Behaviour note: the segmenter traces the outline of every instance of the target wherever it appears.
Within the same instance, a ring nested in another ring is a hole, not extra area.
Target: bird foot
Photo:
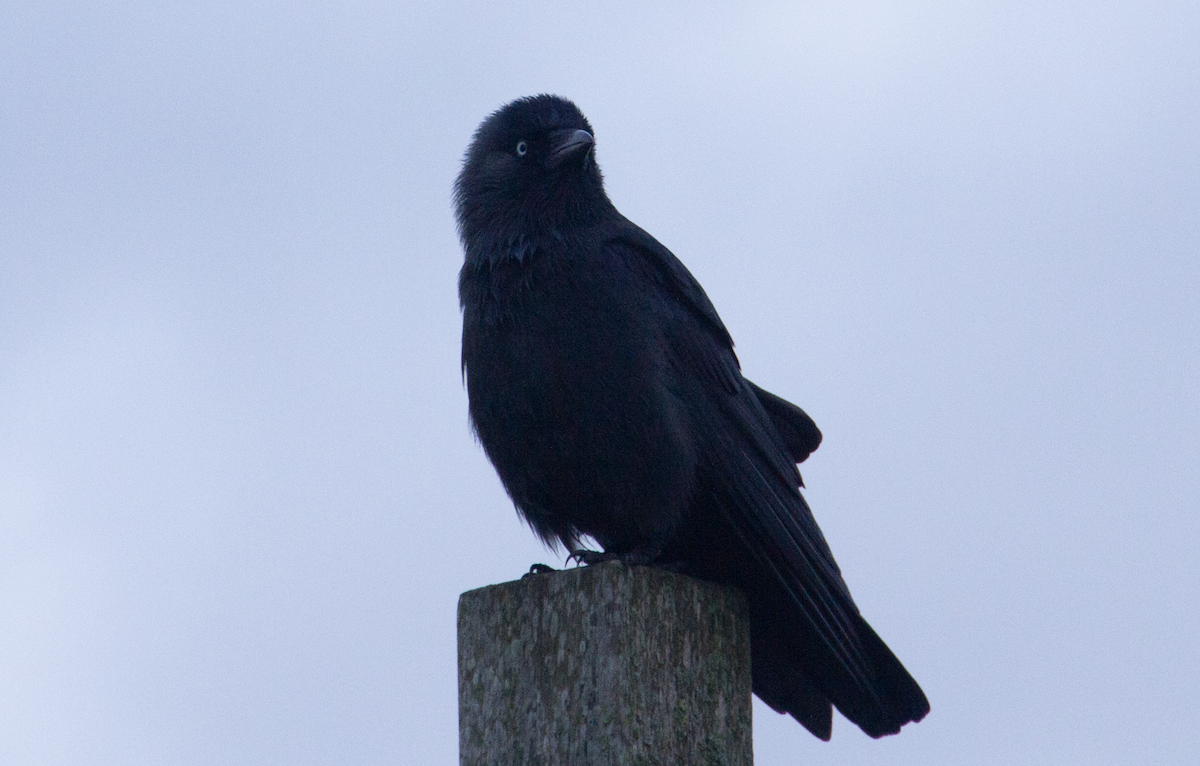
[[[573,560],[579,565],[593,565],[613,561],[617,561],[626,566],[652,566],[666,568],[656,562],[656,555],[646,550],[634,550],[621,554],[583,549],[578,549],[570,553],[567,558],[568,563]]]
[[[579,549],[571,551],[566,560],[568,564],[573,561],[580,566],[586,565],[590,566],[611,561],[621,561],[620,557],[616,554],[600,551],[596,551],[585,549]]]
[[[547,565],[539,563],[535,563],[530,566],[530,570],[521,577],[524,579],[534,576],[559,571]]]

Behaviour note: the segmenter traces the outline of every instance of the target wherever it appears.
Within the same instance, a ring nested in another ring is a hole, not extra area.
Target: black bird
[[[750,608],[753,690],[770,707],[792,715],[821,740],[831,737],[831,703],[873,738],[898,732],[903,724],[923,718],[930,707],[917,683],[859,613],[834,558],[803,497],[797,465],[822,441],[819,429],[802,410],[743,378],[730,336],[699,283],[669,250],[618,212],[608,198],[594,156],[594,130],[573,102],[543,94],[514,101],[487,117],[473,137],[455,185],[456,220],[466,255],[459,282],[463,322],[462,360],[473,427],[520,514],[546,543],[575,551],[585,534],[599,542],[605,553],[583,553],[585,562],[610,557],[632,564],[668,565],[702,578],[736,586],[746,593]]]

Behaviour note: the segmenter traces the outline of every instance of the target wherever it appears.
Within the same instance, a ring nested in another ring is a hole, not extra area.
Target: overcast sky
[[[1200,5],[1194,2],[890,2],[468,5],[463,3],[72,2],[7,0],[0,7],[0,762],[8,765],[457,764],[455,608],[460,591],[517,577],[534,561],[558,563],[521,524],[469,429],[460,370],[456,276],[461,260],[450,204],[451,185],[474,127],[511,98],[548,91],[573,98],[597,130],[597,156],[616,206],[673,250],[702,282],[733,335],[747,377],[807,409],[826,437],[804,468],[808,497],[863,612],[923,685],[933,713],[898,736],[875,742],[838,716],[828,745],[756,702],[757,764],[1186,764],[1200,747],[1200,100]]]

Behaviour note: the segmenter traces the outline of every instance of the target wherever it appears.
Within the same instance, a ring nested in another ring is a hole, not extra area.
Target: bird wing
[[[627,219],[621,217],[608,241],[615,247],[622,248],[644,258],[656,275],[658,284],[663,293],[688,310],[701,325],[711,333],[716,341],[732,353],[733,341],[718,315],[715,308],[698,282],[682,263],[664,246],[649,234]],[[734,365],[738,364],[735,356]]]
[[[746,520],[737,526],[757,530],[780,547],[796,570],[810,574],[815,592],[842,593],[852,613],[857,613],[830,550],[806,503],[796,488],[798,476],[789,448],[759,396],[766,395],[770,409],[785,412],[785,418],[808,422],[799,429],[805,457],[821,439],[814,423],[802,410],[752,384],[742,376],[730,336],[703,289],[683,264],[662,244],[627,220],[609,245],[649,260],[658,276],[660,289],[680,306],[707,332],[697,333],[695,323],[681,322],[666,329],[678,367],[702,380],[717,384],[723,393],[704,405],[713,421],[705,431],[724,443],[728,474],[734,481]],[[761,525],[757,517],[764,516],[771,521]]]
[[[802,618],[801,633],[815,638],[816,661],[831,668],[837,681],[822,688],[843,713],[876,736],[862,721],[879,721],[879,727],[898,731],[899,725],[875,689],[878,680],[876,648],[863,641],[878,640],[862,620],[825,539],[798,488],[800,481],[791,450],[758,395],[762,391],[742,377],[729,334],[698,282],[670,251],[632,223],[625,222],[607,242],[620,258],[644,258],[657,288],[675,309],[664,328],[673,363],[685,381],[681,383],[700,441],[701,464],[722,512],[762,571],[769,572],[787,593]],[[803,447],[820,442],[814,423]],[[772,396],[766,407],[779,409],[776,401],[789,404]]]
[[[616,242],[645,254],[652,265],[663,293],[672,298],[681,305],[712,335],[715,342],[733,356],[733,364],[740,370],[733,348],[733,341],[711,302],[697,280],[669,250],[650,235],[626,219],[622,219]],[[785,443],[788,452],[795,463],[802,463],[821,443],[822,435],[815,423],[801,408],[747,381]],[[727,375],[722,375],[722,383],[727,382]]]
[[[802,463],[822,442],[822,434],[812,418],[799,407],[747,381],[784,442],[791,459],[796,463]]]

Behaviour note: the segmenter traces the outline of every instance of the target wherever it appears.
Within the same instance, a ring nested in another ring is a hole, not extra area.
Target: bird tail
[[[865,620],[857,616],[857,635],[863,652],[873,671],[873,696],[879,704],[845,706],[834,700],[839,710],[871,737],[875,738],[897,733],[905,723],[921,721],[930,709],[929,702],[917,682],[890,649]]]

